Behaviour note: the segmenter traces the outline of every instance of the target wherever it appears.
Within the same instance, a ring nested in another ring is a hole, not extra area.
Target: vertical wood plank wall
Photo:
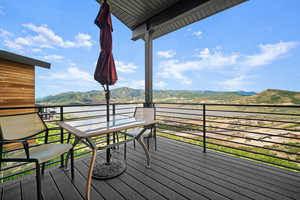
[[[35,67],[33,66],[22,64],[0,59],[0,107],[16,107],[35,106]],[[0,110],[0,115],[19,114],[19,113],[34,112],[34,109],[21,109],[19,110]],[[4,148],[10,149],[14,149],[20,147],[20,144],[16,143],[6,144]],[[30,141],[31,144],[35,141]]]
[[[0,59],[0,107],[14,107],[35,106],[35,67],[33,66],[17,63],[9,61],[2,59]],[[13,114],[29,112],[33,112],[33,109],[24,109],[20,110],[0,110],[0,115],[7,114]]]

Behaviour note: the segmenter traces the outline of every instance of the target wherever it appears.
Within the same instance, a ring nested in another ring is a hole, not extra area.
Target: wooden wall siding
[[[0,107],[14,107],[35,106],[35,67],[33,66],[22,64],[0,59]],[[29,112],[33,112],[33,109],[23,109],[21,110],[0,110],[0,114],[13,114]]]

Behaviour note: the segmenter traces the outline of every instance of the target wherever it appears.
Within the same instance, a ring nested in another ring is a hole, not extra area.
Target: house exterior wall
[[[33,66],[18,63],[2,59],[0,59],[0,107],[16,107],[35,106],[35,67]],[[33,109],[24,109],[20,110],[0,110],[0,115],[7,114],[13,114],[29,112],[33,112]]]

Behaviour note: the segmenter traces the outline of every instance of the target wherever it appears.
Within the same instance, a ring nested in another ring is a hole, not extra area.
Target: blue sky
[[[299,12],[300,2],[296,0],[262,0],[251,0],[247,2],[155,40],[154,45],[154,89],[219,90],[233,90],[260,91],[271,88],[300,91],[299,81],[300,77],[300,16]],[[27,1],[11,0],[0,0],[0,49],[6,50],[50,62],[52,66],[50,70],[37,68],[36,73],[36,96],[41,97],[68,91],[85,91],[103,88],[93,79],[95,65],[99,52],[99,31],[93,22],[100,6],[94,1],[68,1],[54,0],[49,1],[31,0]],[[144,72],[144,46],[143,41],[131,41],[131,31],[115,18],[113,18],[114,33],[113,31],[113,52],[117,67],[119,79],[115,87],[124,87],[143,88]]]

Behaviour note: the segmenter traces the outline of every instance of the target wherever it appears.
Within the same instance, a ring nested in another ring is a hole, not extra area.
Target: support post
[[[145,44],[145,105],[143,106],[147,107],[151,107],[153,100],[153,42],[152,35],[150,30],[147,30],[144,38]]]
[[[64,132],[63,128],[60,128],[60,140],[61,144],[64,143]],[[63,106],[60,106],[60,121],[64,121],[64,111]],[[62,153],[61,158],[61,162],[60,167],[64,167],[64,156]]]
[[[206,153],[206,106],[207,105],[203,104],[203,108],[202,112],[203,114],[202,118],[203,122],[203,152]]]

